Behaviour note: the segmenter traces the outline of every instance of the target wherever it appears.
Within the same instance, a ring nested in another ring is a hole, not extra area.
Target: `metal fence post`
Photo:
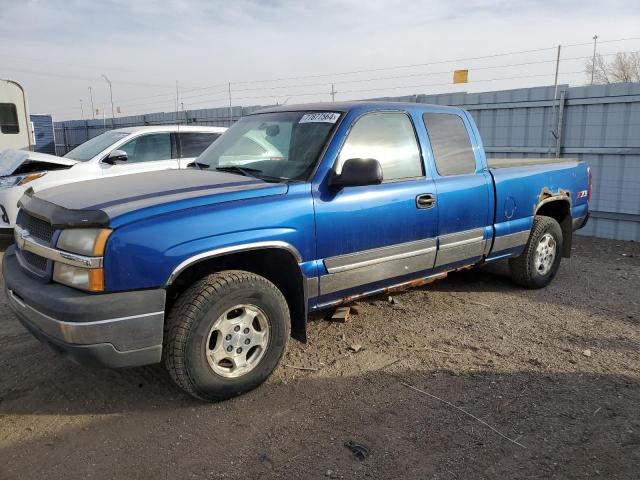
[[[63,123],[63,138],[65,154],[69,151],[69,147],[67,137],[67,128],[66,123]]]
[[[561,156],[562,145],[563,141],[563,117],[565,105],[566,94],[566,90],[562,90],[560,93],[559,104],[558,117],[556,127],[556,136],[555,157],[557,158]]]

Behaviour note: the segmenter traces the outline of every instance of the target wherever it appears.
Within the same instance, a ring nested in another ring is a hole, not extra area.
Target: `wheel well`
[[[563,250],[562,254],[564,258],[569,258],[571,254],[572,237],[573,233],[571,211],[569,201],[561,197],[560,199],[547,201],[536,210],[536,215],[546,216],[555,219],[559,224],[561,228],[563,236]]]
[[[283,294],[288,304],[291,316],[291,333],[293,337],[301,341],[306,342],[307,308],[305,290],[305,279],[293,255],[284,249],[276,248],[267,248],[263,249],[237,252],[202,260],[193,264],[180,273],[178,277],[168,286],[166,307],[167,313],[179,295],[197,280],[209,274],[220,271],[233,269],[248,271],[264,277],[271,281]]]

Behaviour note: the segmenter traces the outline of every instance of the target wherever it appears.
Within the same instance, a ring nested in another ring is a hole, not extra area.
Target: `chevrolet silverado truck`
[[[573,232],[587,222],[592,177],[587,164],[569,159],[532,158],[487,160],[477,126],[464,109],[418,104],[356,102],[277,107],[245,116],[200,155],[186,171],[160,171],[77,183],[24,194],[15,229],[15,244],[6,251],[3,264],[4,282],[9,304],[25,327],[41,340],[77,361],[111,367],[129,367],[163,362],[174,381],[189,394],[211,402],[238,395],[260,385],[278,365],[290,336],[306,342],[307,313],[398,288],[425,284],[456,270],[508,258],[514,282],[526,288],[543,288],[556,276],[562,257],[570,257]]]

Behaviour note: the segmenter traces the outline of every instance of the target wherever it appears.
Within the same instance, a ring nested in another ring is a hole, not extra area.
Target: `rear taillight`
[[[590,200],[592,189],[592,171],[590,167],[587,168],[588,176],[588,186],[587,197],[587,201],[591,201]]]

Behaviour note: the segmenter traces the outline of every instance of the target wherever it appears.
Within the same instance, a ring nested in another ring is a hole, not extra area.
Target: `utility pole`
[[[335,94],[339,93],[336,91],[335,90],[333,82],[331,85],[331,91],[330,93],[332,98],[332,102],[335,103]]]
[[[115,127],[115,115],[113,99],[112,90],[112,84],[111,82],[106,75],[102,74],[102,76],[106,81],[108,84],[110,92],[110,96],[112,115],[112,127]]]
[[[560,59],[561,49],[561,45],[558,45],[557,50],[556,66],[555,73],[555,79],[554,83],[555,87],[554,99],[556,98],[557,94],[558,81],[559,69]]]
[[[78,100],[80,101],[81,115],[81,119],[84,120],[83,102],[83,100],[82,99]]]
[[[596,49],[598,36],[594,34],[593,38],[594,42],[593,52],[592,63],[591,83],[591,85],[593,85],[594,79],[595,66],[596,56]]]
[[[231,126],[232,122],[232,105],[231,86],[231,82],[229,82],[228,84],[228,88],[229,106],[229,126]]]
[[[92,113],[92,118],[95,119],[95,112],[93,99],[92,92],[92,88],[90,85],[88,88],[90,96],[91,109]]]
[[[176,80],[176,102],[175,106],[176,116],[176,121],[179,125],[179,118],[178,120],[179,110],[179,93],[178,80]]]

